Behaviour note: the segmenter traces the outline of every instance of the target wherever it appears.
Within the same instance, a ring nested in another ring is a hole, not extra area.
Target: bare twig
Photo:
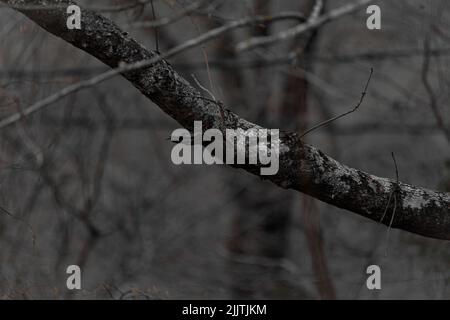
[[[308,21],[312,21],[318,18],[322,12],[322,11],[324,7],[324,1],[322,0],[316,0],[310,15],[308,18]]]
[[[200,88],[206,92],[211,96],[212,100],[208,99],[206,99],[213,102],[218,106],[221,117],[221,122],[222,130],[224,133],[226,128],[225,119],[225,112],[223,104],[221,101],[217,100],[213,93],[200,83],[193,73],[192,75],[191,75],[196,83]]]
[[[428,36],[424,43],[424,58],[422,68],[422,81],[425,88],[429,97],[429,101],[430,107],[435,118],[437,124],[447,139],[448,143],[450,143],[450,129],[446,127],[441,113],[438,106],[437,99],[431,84],[430,83],[428,76],[430,69],[430,46]]]
[[[0,212],[1,212],[11,217],[14,217],[14,215],[4,208],[0,206]]]
[[[356,111],[361,105],[367,93],[367,90],[371,80],[373,73],[373,68],[371,68],[370,74],[363,91],[360,99],[356,106],[353,109],[342,114],[322,122],[314,126],[306,131],[300,135],[300,138],[302,138],[308,134],[309,133],[319,128],[328,124]]]
[[[394,220],[397,207],[397,201],[400,201],[400,199],[397,199],[397,195],[399,198],[401,197],[399,183],[399,179],[398,168],[394,153],[392,151],[391,154],[395,166],[396,176],[396,183],[394,188],[391,193],[391,195],[387,204],[385,214],[391,198],[392,194],[393,195],[394,203],[393,211],[391,217],[386,234],[386,249],[385,254],[387,257],[388,251],[389,237],[391,228]],[[382,220],[385,217],[383,216]]]
[[[208,89],[200,83],[200,82],[193,73],[191,76],[199,87],[204,91],[209,94],[209,95],[215,103],[216,101],[217,103],[217,100],[213,93]]]

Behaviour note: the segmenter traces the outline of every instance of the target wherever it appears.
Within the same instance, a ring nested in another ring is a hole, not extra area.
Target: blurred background
[[[170,155],[173,144],[167,139],[179,125],[121,77],[78,92],[0,132],[0,297],[4,299],[307,299],[450,299],[450,243],[387,228],[374,222],[293,191],[283,190],[244,171],[222,166],[173,166]],[[395,153],[401,181],[443,191],[450,191],[449,103],[450,93],[450,2],[445,0],[401,0],[395,1],[372,1],[381,7],[381,30],[367,30],[365,7],[295,39],[241,53],[234,51],[236,44],[251,37],[274,34],[295,25],[299,21],[285,20],[231,30],[214,40],[171,58],[169,63],[197,88],[193,77],[235,113],[264,126],[302,132],[317,123],[352,109],[359,100],[371,69],[375,71],[361,109],[308,135],[306,140],[346,165],[380,176],[396,178],[391,152]],[[46,32],[19,13],[0,6],[0,119],[72,84],[108,69],[99,61]],[[164,51],[239,18],[293,11],[311,16],[316,0],[226,0],[214,1],[162,0],[146,1],[82,1],[110,18],[149,49]],[[66,290],[66,268],[74,263],[82,269],[82,291]],[[382,290],[368,291],[366,268],[373,263],[382,267]],[[324,1],[323,13],[353,1]],[[140,23],[171,16],[172,20],[153,28]]]

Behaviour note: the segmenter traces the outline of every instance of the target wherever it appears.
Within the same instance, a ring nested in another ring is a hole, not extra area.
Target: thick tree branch
[[[337,207],[348,210],[375,221],[380,221],[391,193],[395,189],[398,197],[392,227],[402,229],[429,237],[450,240],[450,194],[426,189],[384,178],[377,177],[341,164],[313,146],[303,143],[298,134],[282,132],[280,136],[280,169],[277,175],[261,177],[268,179],[282,188],[298,190]],[[123,73],[124,77],[165,112],[186,128],[192,129],[194,121],[203,121],[203,128],[221,128],[223,119],[227,128],[240,129],[260,128],[226,109],[224,120],[216,103],[203,99],[200,93],[184,79],[164,60],[160,60],[148,67]],[[130,63],[157,58],[157,53],[145,48],[123,32],[111,21],[93,12],[85,10],[82,16],[82,30],[67,30],[66,25],[66,12],[62,9],[50,10],[21,10],[24,14],[51,33],[94,56],[114,69],[122,62]],[[25,4],[40,5],[56,5],[70,2],[59,0],[7,0],[1,0],[7,4],[17,6]],[[241,167],[257,176],[260,172],[257,166],[246,165]]]

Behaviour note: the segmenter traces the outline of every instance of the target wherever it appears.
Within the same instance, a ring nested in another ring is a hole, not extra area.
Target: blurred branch
[[[131,29],[144,28],[156,28],[168,25],[172,23],[176,22],[185,17],[189,15],[195,11],[199,9],[211,0],[203,0],[201,1],[196,1],[175,13],[174,14],[150,21],[141,21],[129,24],[129,25],[123,27],[127,27]]]
[[[450,128],[447,128],[444,122],[442,115],[441,115],[437,101],[437,97],[429,80],[430,60],[430,47],[429,40],[427,37],[424,44],[424,58],[422,68],[422,81],[425,88],[429,97],[430,105],[433,114],[436,120],[437,125],[441,129],[447,140],[450,145]]]
[[[259,46],[269,45],[278,42],[287,40],[306,32],[320,27],[329,22],[337,19],[348,14],[350,14],[358,10],[365,5],[369,4],[372,0],[359,0],[330,11],[316,18],[311,19],[290,29],[286,30],[274,35],[263,37],[257,37],[246,40],[240,43],[236,47],[236,51],[244,51],[255,48]],[[320,7],[320,0],[319,5]]]
[[[382,134],[391,135],[397,135],[401,134],[412,135],[435,134],[440,134],[440,130],[436,125],[430,124],[413,124],[393,123],[391,124],[372,122],[359,123],[361,124],[335,126],[337,127],[333,130],[333,134],[346,136],[351,135],[371,134],[378,135]],[[110,125],[108,122],[95,120],[90,117],[85,117],[79,116],[66,119],[49,115],[45,115],[40,120],[39,125],[46,127],[57,127],[66,128],[70,127],[81,128],[84,130],[96,130]],[[168,121],[157,121],[149,119],[135,118],[132,117],[128,118],[113,119],[113,125],[116,130],[147,130],[151,128],[158,130],[169,130],[173,127],[173,123]],[[312,123],[305,123],[305,125],[312,126]],[[317,134],[321,134],[320,130]]]
[[[408,59],[418,57],[423,57],[423,49],[406,48],[408,49],[387,50],[373,51],[347,54],[331,55],[306,54],[304,57],[317,63],[326,64],[355,63],[361,61],[376,61],[400,59]],[[87,76],[98,73],[105,72],[107,69],[101,66],[95,66],[91,67],[70,68],[31,70],[13,69],[6,69],[0,70],[0,78],[26,78],[24,77],[37,78],[66,77],[77,76]],[[270,67],[278,65],[286,65],[294,63],[298,59],[296,51],[283,57],[267,57],[255,59],[240,60],[234,59],[222,59],[210,60],[209,64],[211,68],[222,69],[230,69],[257,68]],[[175,63],[177,68],[189,70],[204,68],[204,62],[180,62]],[[446,57],[450,56],[450,48],[439,48],[429,49],[429,57]]]
[[[24,1],[16,1],[15,2],[10,1],[6,6],[10,7],[14,9],[23,11],[28,10],[58,10],[67,8],[67,2],[62,2],[61,4],[55,3],[51,5],[42,3],[43,4],[29,4]],[[85,7],[88,9],[93,11],[104,12],[118,12],[130,10],[143,6],[147,5],[152,0],[134,0],[133,2],[110,6],[91,6]],[[0,8],[6,5],[0,4]]]

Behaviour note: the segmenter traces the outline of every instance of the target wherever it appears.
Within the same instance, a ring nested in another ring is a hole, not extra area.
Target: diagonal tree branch
[[[304,143],[298,134],[284,132],[280,133],[280,170],[276,175],[260,177],[269,180],[283,188],[298,190],[337,207],[345,209],[378,222],[382,216],[390,195],[394,189],[399,194],[393,228],[397,228],[433,238],[450,240],[450,194],[431,190],[372,175],[346,166],[331,158],[315,147]],[[139,91],[158,105],[161,109],[186,128],[192,129],[194,121],[203,121],[203,129],[220,128],[224,120],[225,127],[233,129],[241,128],[245,130],[260,127],[225,109],[223,120],[217,104],[201,97],[200,93],[175,71],[168,62],[158,58],[152,65],[122,73]],[[123,32],[111,21],[89,10],[83,10],[82,21],[82,30],[67,30],[66,25],[66,11],[60,8],[48,10],[18,10],[49,32],[94,56],[114,69],[122,62],[130,64],[157,58],[157,53],[147,49]],[[54,5],[74,3],[63,0],[0,0],[4,3],[18,7],[25,4],[40,5]],[[240,167],[256,175],[260,172],[256,165],[245,165]]]

